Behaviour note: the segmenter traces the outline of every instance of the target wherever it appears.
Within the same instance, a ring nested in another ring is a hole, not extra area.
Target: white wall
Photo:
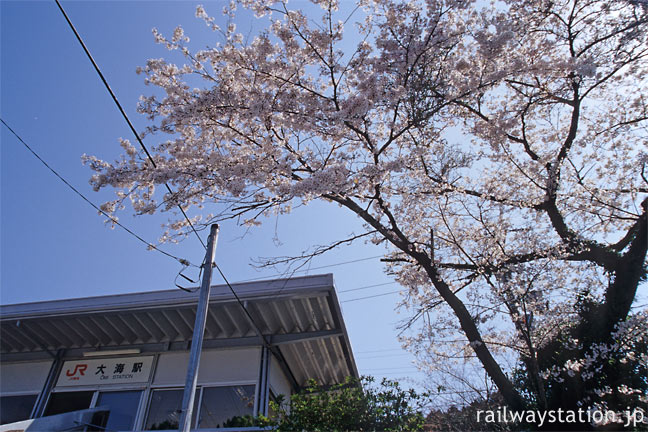
[[[277,396],[281,394],[285,396],[284,400],[288,401],[290,397],[291,393],[291,386],[289,381],[284,374],[277,360],[272,355],[269,370],[269,384],[271,389]]]
[[[6,363],[2,363],[0,370],[0,393],[3,395],[10,393],[36,393],[41,391],[45,383],[49,371],[53,361],[42,361],[40,362]]]
[[[242,381],[256,382],[259,374],[260,348],[246,348],[242,349],[232,349],[203,351],[200,362],[198,378],[198,384],[205,383],[232,383]],[[162,353],[159,358],[153,382],[153,386],[175,385],[184,386],[186,377],[189,353]]]

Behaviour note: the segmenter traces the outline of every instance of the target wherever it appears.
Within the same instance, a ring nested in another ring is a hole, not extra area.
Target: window
[[[183,389],[175,389],[171,390],[156,390],[152,392],[145,428],[147,430],[161,430],[178,429],[181,415],[183,393]],[[195,421],[195,414],[197,410],[198,398],[198,390],[194,402],[194,406],[192,420],[193,425]]]
[[[239,427],[252,426],[254,402],[255,385],[250,385],[237,386],[208,387],[197,389],[194,404],[192,422],[193,427],[198,420],[197,428]],[[144,429],[151,430],[177,429],[179,425],[183,393],[183,389],[161,389],[152,391]]]
[[[253,426],[252,419],[254,404],[254,399],[255,385],[245,385],[243,386],[231,386],[203,388],[198,424],[197,428],[239,427]]]
[[[126,391],[100,392],[98,398],[96,405],[98,407],[110,407],[110,412],[106,426],[106,430],[133,430],[134,426],[135,418],[137,412],[142,391]]]
[[[43,416],[47,416],[81,410],[90,408],[91,401],[95,391],[79,391],[75,392],[66,392],[52,393],[47,408]]]
[[[36,394],[32,395],[6,396],[0,397],[0,424],[6,424],[29,419],[37,398]]]

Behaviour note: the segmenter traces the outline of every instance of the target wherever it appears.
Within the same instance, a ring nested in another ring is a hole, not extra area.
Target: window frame
[[[138,430],[146,431],[147,430],[145,427],[148,422],[150,413],[150,409],[152,404],[152,400],[154,392],[159,391],[183,391],[185,388],[177,386],[167,386],[153,387],[149,388],[148,394],[145,403],[145,407]],[[196,386],[196,392],[198,392],[200,386]],[[194,427],[190,427],[191,429],[195,429]]]
[[[198,427],[198,422],[200,419],[200,410],[202,405],[202,401],[205,388],[210,389],[210,388],[227,387],[249,386],[253,387],[252,393],[252,397],[254,397],[254,405],[252,409],[252,416],[255,416],[255,414],[256,400],[257,385],[256,382],[251,382],[247,383],[240,382],[227,384],[207,385],[201,385],[200,400],[198,407],[198,413],[196,417],[196,421],[193,426],[196,430],[200,430]],[[204,429],[214,429],[212,428],[201,428]],[[222,429],[230,429],[228,428],[219,428]]]
[[[196,386],[196,397],[194,403],[195,405],[197,403],[198,412],[194,413],[195,417],[191,425],[191,429],[200,430],[198,427],[198,422],[200,418],[200,410],[203,398],[203,389],[208,388],[223,387],[252,386],[256,405],[256,398],[257,382],[252,380],[246,380],[244,381],[210,382],[201,383]],[[175,390],[184,391],[184,387],[176,385],[163,385],[159,386],[151,386],[148,390],[145,402],[145,408],[142,416],[141,423],[138,430],[147,430],[149,429],[144,429],[148,421],[153,393],[156,391]],[[208,430],[212,428],[203,428]],[[253,409],[252,415],[255,414]]]
[[[102,393],[130,392],[140,391],[139,397],[138,406],[134,416],[133,421],[132,430],[138,430],[138,426],[139,418],[141,414],[141,407],[144,400],[144,396],[146,392],[146,388],[136,388],[126,389],[122,388],[118,389],[110,389],[104,388],[102,389],[98,389],[93,397],[93,403],[91,407],[92,408],[98,407],[99,395]]]

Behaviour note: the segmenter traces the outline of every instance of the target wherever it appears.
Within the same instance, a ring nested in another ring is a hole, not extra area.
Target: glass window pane
[[[141,395],[142,391],[120,391],[116,392],[100,392],[96,407],[110,407],[110,412],[106,426],[106,430],[133,430],[136,415],[139,405]]]
[[[180,413],[182,405],[183,390],[156,390],[152,392],[145,428],[147,430],[160,430],[179,429]],[[195,421],[199,394],[197,389],[194,401],[194,406],[192,420],[192,425]]]
[[[45,411],[44,416],[59,414],[78,410],[89,409],[94,392],[92,391],[80,391],[78,392],[67,392],[53,393],[50,398],[47,408]]]
[[[37,397],[37,395],[22,395],[18,396],[4,396],[0,397],[0,424],[6,424],[29,419]]]
[[[235,386],[204,388],[198,426],[200,428],[237,427],[253,426],[252,421],[255,388],[254,384],[244,386]]]

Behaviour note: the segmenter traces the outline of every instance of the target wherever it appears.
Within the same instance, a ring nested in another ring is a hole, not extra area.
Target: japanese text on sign
[[[108,384],[140,382],[147,382],[149,378],[153,357],[149,356],[146,357],[133,357],[81,360],[69,361],[65,362],[58,379],[57,386],[76,386],[85,385]]]

